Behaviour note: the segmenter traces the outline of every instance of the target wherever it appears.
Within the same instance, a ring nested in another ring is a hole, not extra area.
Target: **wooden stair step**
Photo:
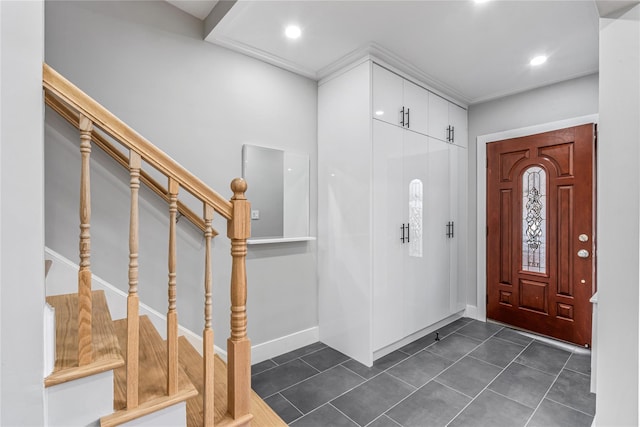
[[[216,353],[214,365],[215,425],[220,426],[246,425],[250,421],[252,427],[275,427],[287,425],[252,389],[251,393],[251,413],[254,418],[233,420],[227,412],[227,365]],[[179,340],[179,362],[191,381],[197,388],[199,395],[191,398],[187,402],[187,427],[199,427],[203,425],[204,363],[203,358],[185,337],[181,336]]]
[[[126,409],[126,367],[117,368],[114,372],[114,413],[101,418],[101,426],[115,426],[179,403],[197,395],[197,390],[181,367],[178,371],[178,390],[173,396],[166,396],[168,374],[167,363],[167,350],[165,342],[147,316],[140,316],[139,335],[139,374],[138,395],[139,407],[130,409]],[[113,322],[120,345],[126,354],[127,345],[127,319],[122,319]]]
[[[78,293],[50,296],[45,299],[55,309],[56,333],[56,359],[53,372],[45,380],[45,386],[49,387],[69,381],[114,369],[124,366],[124,362],[107,303],[104,290],[92,291],[92,336],[93,362],[82,366],[78,366],[78,321]]]

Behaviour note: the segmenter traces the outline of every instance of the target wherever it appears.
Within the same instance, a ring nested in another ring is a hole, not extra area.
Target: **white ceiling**
[[[197,18],[204,21],[211,11],[218,2],[218,0],[165,0],[169,3],[179,8]]]
[[[295,1],[239,0],[206,37],[207,41],[234,49],[314,79],[321,79],[349,60],[365,53],[373,53],[395,66],[403,65],[408,74],[465,103],[471,104],[598,72],[598,12],[594,0],[548,1],[509,0],[476,4],[473,0],[439,1],[362,0],[352,1],[301,0]],[[174,1],[173,4],[201,19],[207,12],[207,1]],[[295,41],[284,38],[284,27],[294,22],[302,28],[303,35]],[[544,66],[533,68],[527,63],[536,54],[545,54],[550,57]],[[199,16],[187,10],[187,6],[200,6]],[[218,2],[209,0],[209,11]]]

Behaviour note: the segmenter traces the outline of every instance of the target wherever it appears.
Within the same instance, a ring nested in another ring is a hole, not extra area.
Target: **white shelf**
[[[317,237],[308,236],[304,237],[293,237],[271,238],[264,238],[248,239],[247,242],[248,245],[256,245],[261,244],[280,243],[297,242],[306,241],[315,241]]]

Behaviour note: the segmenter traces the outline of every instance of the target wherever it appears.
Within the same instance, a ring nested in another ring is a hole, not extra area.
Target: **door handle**
[[[589,256],[589,251],[584,249],[582,249],[577,252],[578,257],[583,258],[588,258]]]

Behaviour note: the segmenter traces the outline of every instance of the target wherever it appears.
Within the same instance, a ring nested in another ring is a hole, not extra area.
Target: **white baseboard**
[[[286,336],[252,346],[252,364],[258,363],[276,356],[316,342],[319,340],[319,331],[318,327],[313,327],[305,330],[299,331]]]
[[[319,335],[318,327],[313,327],[252,346],[252,363],[254,364],[318,341]],[[71,293],[77,292],[77,273],[79,266],[63,256],[49,248],[45,248],[45,258],[54,260],[46,281],[47,295]],[[111,313],[113,319],[126,318],[126,302],[127,294],[95,275],[92,275],[92,283],[95,290],[104,290]],[[140,315],[147,315],[164,339],[166,332],[166,316],[162,313],[141,302],[140,307]],[[190,343],[202,354],[203,339],[202,335],[179,325],[179,333],[185,336]],[[227,357],[227,352],[215,345],[215,351],[226,363]]]
[[[469,305],[467,305],[465,310],[464,317],[473,318],[471,319],[480,320],[478,317],[478,311],[477,306]]]

